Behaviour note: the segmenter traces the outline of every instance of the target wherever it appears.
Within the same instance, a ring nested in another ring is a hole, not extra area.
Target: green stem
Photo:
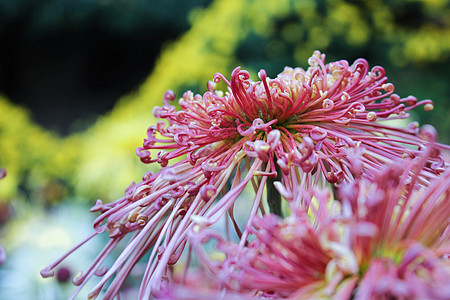
[[[281,196],[277,189],[275,188],[274,183],[276,181],[281,181],[282,176],[281,175],[281,171],[278,166],[275,162],[277,175],[276,177],[268,177],[266,187],[267,185],[267,200],[270,212],[281,217],[283,217],[281,205]]]

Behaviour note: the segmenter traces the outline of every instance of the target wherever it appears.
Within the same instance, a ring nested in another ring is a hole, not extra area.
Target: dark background
[[[176,1],[109,1],[13,0],[15,1],[0,1],[0,92],[6,95],[13,102],[28,107],[35,121],[47,128],[64,135],[75,131],[79,131],[92,124],[98,116],[112,109],[115,102],[123,95],[138,87],[150,73],[163,45],[177,38],[190,27],[188,20],[188,12],[194,8],[207,6],[212,0]]]

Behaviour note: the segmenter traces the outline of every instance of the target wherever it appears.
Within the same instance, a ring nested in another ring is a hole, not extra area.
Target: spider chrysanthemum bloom
[[[96,231],[91,236],[108,231],[111,239],[89,269],[73,280],[81,287],[95,274],[102,277],[90,296],[97,296],[108,281],[114,278],[105,292],[106,299],[115,296],[128,275],[136,264],[146,253],[150,252],[139,295],[144,299],[160,289],[162,278],[171,278],[168,266],[177,262],[187,242],[187,233],[193,228],[193,220],[207,225],[216,223],[227,211],[232,219],[232,208],[236,199],[250,182],[254,190],[254,197],[248,220],[249,225],[258,211],[264,212],[261,198],[267,193],[270,210],[281,216],[280,194],[288,200],[290,193],[277,193],[273,187],[275,178],[289,188],[294,182],[303,187],[354,179],[365,171],[370,171],[398,158],[415,156],[423,143],[416,124],[401,128],[378,124],[376,120],[406,118],[409,110],[422,104],[427,111],[433,108],[431,100],[418,101],[412,96],[401,98],[393,93],[394,87],[388,82],[383,68],[375,67],[370,71],[367,61],[360,59],[350,66],[345,60],[324,64],[325,56],[317,51],[309,60],[308,70],[287,68],[274,79],[269,79],[263,69],[259,73],[259,81],[251,80],[248,72],[236,67],[229,81],[221,74],[216,74],[208,84],[208,91],[202,95],[186,92],[179,101],[180,110],[169,103],[176,98],[170,90],[164,96],[164,105],[153,110],[154,116],[163,120],[149,127],[143,145],[136,152],[144,163],[159,163],[162,167],[159,173],[147,173],[141,182],[129,187],[124,197],[111,204],[97,203],[92,210],[102,212],[93,225]],[[122,239],[129,235],[134,235],[109,270],[101,264]],[[444,163],[437,152],[428,167],[423,170],[421,180],[425,182],[441,171]],[[52,270],[64,257],[41,272],[45,276],[52,276]],[[226,92],[215,89],[221,80],[228,86]],[[249,232],[245,226],[243,230],[237,229],[243,241]],[[353,157],[358,154],[361,160],[356,162]]]
[[[427,157],[434,151],[432,144],[425,152],[424,157],[393,164],[374,174],[370,180],[362,177],[342,184],[337,201],[332,201],[328,192],[315,187],[294,196],[292,204],[300,202],[300,206],[293,206],[293,214],[284,219],[271,215],[255,218],[250,229],[252,236],[246,245],[232,243],[223,239],[220,235],[204,230],[191,234],[191,242],[198,256],[215,276],[223,288],[265,297],[300,299],[450,299],[450,293],[450,193],[450,170],[446,170],[442,176],[434,179],[425,187],[419,184],[419,174],[426,166]],[[217,240],[217,249],[225,254],[225,260],[219,261],[210,259],[201,245],[210,238]]]
[[[337,237],[334,243],[329,240],[328,233],[338,231],[332,224],[319,228],[315,228],[309,219],[306,213],[300,211],[284,220],[278,216],[271,214],[254,218],[250,228],[250,238],[245,243],[235,244],[223,238],[220,234],[208,229],[196,230],[190,234],[190,241],[198,258],[217,280],[220,289],[235,291],[264,298],[282,298],[289,297],[301,287],[325,288],[326,272],[327,267],[333,259],[338,259],[338,253],[342,248]],[[215,241],[217,250],[225,254],[225,260],[214,260],[209,257],[209,253],[203,250],[202,245],[211,240]],[[353,259],[349,274],[353,274],[356,269],[356,263]],[[322,242],[327,239],[327,245]]]

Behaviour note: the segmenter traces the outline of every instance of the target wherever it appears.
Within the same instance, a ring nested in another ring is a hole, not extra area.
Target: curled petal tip
[[[97,298],[99,294],[99,291],[94,291],[90,293],[89,292],[88,299],[89,300],[93,300]]]
[[[287,200],[291,200],[293,199],[293,195],[291,191],[287,190],[285,186],[280,182],[278,181],[276,181],[273,183],[278,192]]]
[[[161,118],[161,114],[162,108],[160,106],[156,106],[152,109],[152,113],[154,117],[158,119]]]
[[[262,80],[266,80],[267,76],[267,74],[265,70],[263,69],[261,69],[258,73],[258,77]]]
[[[82,271],[79,272],[73,277],[72,282],[75,286],[78,286],[82,284],[85,278],[85,277]]]
[[[366,116],[367,120],[372,122],[377,120],[377,114],[374,112],[372,111],[366,114],[368,115]]]
[[[387,84],[383,84],[382,87],[385,91],[389,93],[389,92],[393,92],[395,89],[394,85],[391,83],[385,83]]]
[[[200,190],[200,193],[203,200],[207,202],[208,201],[217,193],[217,188],[213,185],[205,185],[207,186],[203,186]]]
[[[102,225],[99,223],[97,224],[96,222],[93,227],[96,232],[96,233],[100,234],[106,231],[107,230],[107,226],[106,224]]]
[[[48,268],[45,268],[40,271],[40,275],[44,278],[46,278],[54,276],[54,272],[51,268],[47,267]]]
[[[170,90],[168,90],[164,93],[163,98],[164,100],[173,101],[175,99],[175,95],[173,91],[169,89]]]
[[[104,275],[105,275],[108,270],[108,267],[105,265],[96,270],[94,274],[99,277],[100,277]]]
[[[319,127],[314,127],[310,132],[310,136],[313,140],[317,141],[321,141],[325,139],[327,136],[327,131]]]
[[[434,109],[434,105],[432,103],[428,103],[424,105],[424,110],[426,111],[430,111]]]
[[[431,125],[430,125],[426,124],[428,125],[423,125],[420,129],[420,136],[425,140],[431,142],[436,142],[437,140],[438,134],[436,128]]]
[[[326,111],[330,111],[333,110],[334,106],[334,102],[333,101],[329,99],[325,99],[322,104],[322,108]]]
[[[89,211],[92,212],[100,211],[103,208],[103,204],[101,200],[100,199],[96,200],[96,201],[95,205],[91,207]]]

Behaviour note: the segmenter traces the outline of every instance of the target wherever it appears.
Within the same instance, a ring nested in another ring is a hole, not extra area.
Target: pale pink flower
[[[271,214],[255,218],[250,226],[248,239],[242,240],[237,244],[224,239],[220,234],[209,229],[197,229],[190,233],[190,242],[198,258],[213,275],[222,289],[243,293],[265,299],[291,298],[300,290],[299,299],[312,299],[334,295],[337,289],[341,294],[350,295],[356,283],[354,275],[358,273],[358,263],[351,249],[343,243],[340,233],[342,226],[340,219],[332,210],[326,209],[330,204],[330,192],[318,189],[311,192],[304,190],[301,198],[309,202],[314,198],[320,204],[308,214],[307,210],[303,208],[294,209],[289,217],[283,219],[278,216]],[[217,250],[225,254],[225,260],[213,260],[202,245],[211,240],[215,241]]]
[[[252,223],[249,238],[237,244],[225,240],[218,234],[207,229],[194,231],[189,237],[198,257],[217,279],[221,287],[262,297],[304,299],[450,299],[450,197],[450,168],[439,177],[431,180],[427,188],[420,184],[419,175],[428,164],[428,159],[437,149],[431,142],[426,147],[422,156],[392,164],[372,174],[370,179],[361,177],[352,182],[342,183],[336,202],[331,200],[329,191],[315,187],[301,191],[293,196],[291,203],[293,210],[291,215],[285,219],[270,215],[255,218]],[[225,254],[225,260],[212,260],[201,245],[210,239],[217,240],[216,248]],[[431,128],[425,128],[429,134],[433,135]]]
[[[324,55],[317,51],[309,60],[308,70],[287,68],[274,79],[269,79],[263,69],[259,73],[259,82],[251,80],[248,72],[237,68],[232,72],[230,81],[218,73],[208,84],[208,91],[202,95],[186,92],[179,101],[180,110],[169,103],[176,98],[171,90],[165,93],[163,106],[154,108],[153,113],[156,118],[164,119],[149,127],[143,145],[136,152],[144,163],[159,163],[162,167],[159,172],[145,174],[142,181],[129,187],[124,197],[112,203],[104,204],[100,201],[90,210],[102,213],[94,223],[95,232],[87,239],[104,232],[109,232],[110,240],[89,269],[73,280],[81,288],[94,274],[102,278],[90,295],[95,298],[110,279],[104,298],[114,297],[137,262],[150,251],[146,272],[143,276],[139,297],[147,298],[155,291],[161,290],[162,277],[170,277],[168,266],[177,262],[187,242],[187,233],[191,231],[195,222],[204,226],[215,224],[227,211],[235,224],[232,209],[237,198],[250,182],[255,193],[247,224],[251,224],[258,211],[265,214],[261,201],[266,187],[271,211],[281,215],[280,195],[291,202],[293,194],[288,191],[294,184],[302,188],[320,184],[341,182],[377,169],[382,165],[402,157],[414,157],[425,142],[418,133],[418,125],[414,123],[404,129],[378,124],[375,120],[406,118],[409,110],[421,105],[427,110],[434,108],[430,100],[418,101],[412,96],[401,98],[393,93],[395,87],[388,82],[383,68],[375,67],[370,70],[367,61],[359,58],[352,66],[344,60],[326,64]],[[442,171],[444,164],[439,153],[435,153],[429,165],[422,170],[421,179],[425,183]],[[123,237],[131,235],[131,239],[121,254],[109,268],[101,266]],[[66,255],[40,272],[44,276],[51,276],[56,266]],[[282,182],[284,189],[278,184],[280,194],[274,192],[273,184],[275,180]],[[227,91],[216,90],[220,80],[227,84]],[[239,234],[244,241],[249,233],[246,225]],[[74,247],[68,255],[88,240]],[[354,160],[355,155],[360,158],[360,163]]]

